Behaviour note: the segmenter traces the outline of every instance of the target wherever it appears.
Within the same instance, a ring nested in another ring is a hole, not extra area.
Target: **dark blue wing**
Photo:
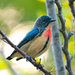
[[[22,46],[34,38],[39,32],[38,28],[34,28],[36,29],[33,29],[29,32],[28,32],[24,38],[24,39],[16,46],[20,48]]]

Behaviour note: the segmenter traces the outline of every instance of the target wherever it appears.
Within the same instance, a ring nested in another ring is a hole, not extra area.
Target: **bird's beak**
[[[50,22],[52,22],[57,21],[55,19],[51,19]]]

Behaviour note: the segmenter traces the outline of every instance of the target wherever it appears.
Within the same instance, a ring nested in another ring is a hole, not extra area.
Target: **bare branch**
[[[73,32],[69,32],[68,35],[68,39],[70,39],[70,38],[73,34]]]
[[[35,67],[39,69],[44,73],[46,74],[44,75],[53,75],[49,72],[51,71],[48,71],[45,69],[43,67],[40,63],[39,65],[35,62],[37,61],[35,61],[28,55],[22,51],[15,45],[8,39],[4,33],[0,30],[0,33],[2,36],[10,45],[11,46],[16,50],[25,58],[32,63]]]
[[[55,0],[55,2],[58,8],[58,16],[60,20],[61,24],[61,26],[59,30],[60,30],[63,35],[64,39],[64,44],[62,48],[63,51],[65,55],[66,59],[66,68],[69,74],[70,75],[74,75],[73,71],[71,65],[72,67],[71,62],[71,60],[72,58],[69,53],[68,48],[68,42],[69,38],[73,35],[73,32],[71,32],[67,33],[66,30],[65,23],[65,19],[63,18],[62,11],[62,6],[59,0]]]
[[[69,1],[69,5],[71,9],[71,11],[75,19],[75,11],[73,2],[75,1],[75,0],[67,0]]]

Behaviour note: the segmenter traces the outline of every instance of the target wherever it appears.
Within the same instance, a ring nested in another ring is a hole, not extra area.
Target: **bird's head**
[[[34,25],[34,28],[43,27],[45,28],[49,25],[51,25],[49,24],[53,22],[56,21],[49,16],[45,15],[44,15],[40,17],[36,20],[36,21]]]

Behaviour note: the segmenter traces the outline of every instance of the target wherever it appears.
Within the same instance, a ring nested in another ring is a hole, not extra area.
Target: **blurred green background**
[[[7,36],[12,42],[16,45],[20,42],[27,32],[32,29],[36,19],[40,16],[43,15],[47,15],[46,11],[45,0],[0,0],[0,28]],[[14,49],[7,44],[0,40],[0,75],[4,74],[7,75],[44,75],[41,71],[37,70],[36,69],[36,68],[24,59],[20,60],[21,61],[16,61],[15,58],[11,61],[7,61],[5,58],[11,54],[11,53]],[[67,0],[63,1],[65,0],[60,0],[60,1],[62,4],[62,11],[63,15],[66,20],[66,28],[67,32],[73,31],[73,25],[72,23],[73,17],[71,13],[70,9],[68,5],[68,1]],[[54,66],[55,68],[54,61],[52,51],[51,45],[49,49],[44,55],[43,54],[40,58],[42,59],[42,63],[46,69],[50,71]],[[69,51],[72,56],[73,56],[72,62],[72,66],[74,73],[75,71],[75,42],[73,40],[73,36],[72,36],[69,41]],[[61,47],[63,44],[63,37],[61,33],[60,34],[61,42]],[[66,64],[65,55],[63,54],[64,65]],[[53,75],[56,75],[56,72],[52,72]],[[59,28],[60,26],[60,22],[58,18]],[[57,12],[57,8],[56,6],[56,10]],[[67,75],[67,70],[66,73]]]

